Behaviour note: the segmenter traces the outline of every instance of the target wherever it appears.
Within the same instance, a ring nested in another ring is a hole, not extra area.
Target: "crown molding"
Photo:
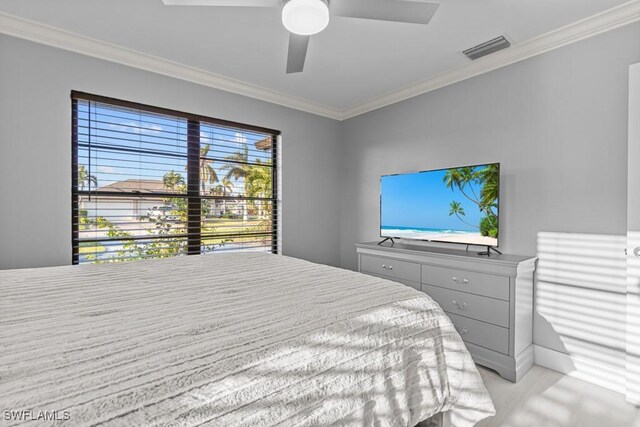
[[[207,71],[175,62],[117,45],[105,42],[33,21],[0,12],[0,33],[136,68],[280,105],[337,120],[344,120],[468,79],[625,25],[640,21],[640,0],[633,0],[511,47],[439,74],[431,78],[373,98],[344,110],[324,105]]]
[[[0,33],[101,59],[147,71],[175,78],[272,103],[298,110],[338,120],[341,120],[341,110],[306,100],[200,69],[175,62],[117,45],[109,43],[30,20],[0,12]]]
[[[478,59],[457,68],[452,69],[425,80],[371,99],[343,111],[340,120],[344,120],[435,90],[503,67],[588,38],[640,20],[640,0],[634,0],[544,34],[506,49]]]

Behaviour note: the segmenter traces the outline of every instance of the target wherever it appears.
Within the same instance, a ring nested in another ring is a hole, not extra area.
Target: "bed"
[[[51,424],[125,426],[147,425],[280,426],[412,426],[429,419],[457,426],[469,426],[494,413],[492,401],[471,358],[450,320],[430,297],[407,286],[371,276],[288,257],[258,253],[242,253],[193,256],[117,264],[87,265],[0,271],[0,408],[5,423],[43,425],[41,421],[19,421],[14,411],[32,411],[25,417],[52,416]]]

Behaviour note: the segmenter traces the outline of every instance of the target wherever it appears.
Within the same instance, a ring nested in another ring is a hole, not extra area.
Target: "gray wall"
[[[0,234],[0,269],[70,264],[71,260],[71,111],[70,90],[77,90],[281,130],[283,143],[283,246],[285,254],[333,265],[339,264],[339,206],[335,203],[329,203],[338,187],[338,170],[340,122],[221,91],[5,36],[0,35]]]
[[[379,175],[495,161],[502,163],[500,244],[507,253],[537,255],[538,231],[620,234],[626,234],[627,125],[628,65],[640,61],[640,24],[633,24],[470,79],[351,119],[343,123],[341,226],[341,266],[356,269],[355,241],[377,240],[379,220]],[[551,324],[538,314],[535,325],[535,342],[558,351],[566,351]]]

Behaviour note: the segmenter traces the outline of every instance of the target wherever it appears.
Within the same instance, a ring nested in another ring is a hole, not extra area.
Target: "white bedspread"
[[[287,257],[253,253],[194,256],[127,263],[0,271],[0,411],[12,410],[49,411],[66,411],[70,420],[53,422],[68,425],[184,425],[253,426],[271,425],[412,426],[438,412],[450,409],[455,426],[471,425],[493,413],[493,405],[474,364],[449,319],[431,298],[406,286],[361,274]],[[0,424],[20,424],[0,412]]]

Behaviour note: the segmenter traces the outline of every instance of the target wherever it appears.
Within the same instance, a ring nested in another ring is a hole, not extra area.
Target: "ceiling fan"
[[[180,6],[218,6],[241,7],[282,7],[282,24],[290,32],[286,73],[297,73],[303,71],[310,36],[319,33],[327,27],[331,15],[336,16],[427,25],[438,8],[438,4],[407,0],[163,0],[165,5]]]

